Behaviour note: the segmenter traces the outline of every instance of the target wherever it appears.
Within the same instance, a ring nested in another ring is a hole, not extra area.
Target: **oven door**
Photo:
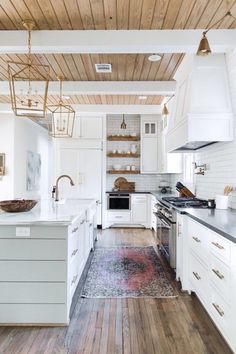
[[[130,210],[130,198],[129,194],[122,195],[116,194],[112,194],[108,195],[108,210]]]
[[[174,268],[176,267],[176,237],[175,233],[176,227],[176,223],[171,221],[162,214],[159,212],[156,213],[157,223],[157,240],[159,249],[164,255],[168,261],[171,267]]]

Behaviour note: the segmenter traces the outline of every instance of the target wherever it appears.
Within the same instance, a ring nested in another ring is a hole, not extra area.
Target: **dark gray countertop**
[[[203,208],[205,209],[197,208],[178,208],[172,206],[178,213],[185,214],[201,224],[218,233],[224,237],[235,243],[236,243],[236,209],[229,209],[225,210],[213,209]],[[164,195],[158,192],[154,192],[152,193],[158,200],[163,202],[162,199],[164,197],[173,196],[177,194],[166,194]],[[171,205],[164,201],[164,204]]]
[[[207,209],[191,208],[179,208],[171,206],[170,204],[162,200],[163,197],[169,197],[178,196],[178,193],[169,193],[163,194],[158,191],[136,191],[131,193],[131,194],[135,193],[150,194],[154,195],[158,200],[167,205],[172,207],[174,209],[179,213],[187,215],[196,221],[216,232],[233,242],[236,243],[236,210],[232,209],[223,210],[215,209],[211,209],[205,208]],[[112,191],[108,192],[106,193],[112,193]],[[118,191],[113,193],[119,193]]]

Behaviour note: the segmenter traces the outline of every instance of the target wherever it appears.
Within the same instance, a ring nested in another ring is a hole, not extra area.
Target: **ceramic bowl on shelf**
[[[15,200],[9,200],[1,201],[0,203],[0,207],[3,211],[8,212],[25,212],[31,210],[37,203],[37,201],[35,200],[29,200],[21,199],[17,200],[17,199]]]
[[[111,167],[115,170],[121,170],[121,167],[123,167],[119,164],[115,164]]]

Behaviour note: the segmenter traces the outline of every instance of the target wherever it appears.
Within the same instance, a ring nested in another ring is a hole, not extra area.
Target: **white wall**
[[[14,190],[13,186],[14,180],[14,149],[13,140],[14,124],[14,120],[12,114],[1,114],[0,121],[0,153],[6,153],[6,175],[0,177],[0,200],[8,199],[12,199],[14,194]]]
[[[51,139],[48,136],[48,132],[43,128],[29,119],[25,118],[16,118],[15,121],[14,150],[15,165],[14,184],[14,194],[16,198],[47,198],[49,195],[50,189],[52,185],[50,178],[51,175],[50,170]],[[41,176],[40,191],[26,191],[26,172],[27,152],[29,151],[39,153],[41,156]]]
[[[200,164],[207,164],[207,170],[204,176],[200,175],[194,175],[195,188],[197,196],[201,198],[215,198],[215,194],[222,194],[225,185],[230,184],[236,189],[236,133],[236,124],[234,124],[234,142],[217,143],[199,150],[194,155],[194,161]],[[236,112],[236,53],[235,51],[227,55],[227,64],[232,102],[234,113]],[[236,209],[236,190],[230,196],[230,206]],[[179,181],[183,180],[183,175],[172,176],[172,184],[174,185],[177,177]],[[185,168],[191,168],[190,166]]]
[[[6,153],[6,174],[0,181],[0,200],[16,198],[48,198],[52,184],[51,178],[52,174],[51,163],[51,140],[48,136],[47,131],[29,119],[16,117],[12,114],[4,114],[4,117],[0,117],[0,152]],[[39,191],[26,191],[26,173],[27,151],[38,152],[41,156],[41,160],[42,164],[41,169],[41,183]]]

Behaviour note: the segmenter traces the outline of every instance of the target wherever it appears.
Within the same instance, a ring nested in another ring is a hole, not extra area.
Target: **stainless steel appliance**
[[[172,207],[185,208],[208,208],[208,201],[196,198],[170,197],[163,197],[162,200],[164,202],[158,201],[156,205],[157,211],[155,214],[156,215],[157,229],[156,233],[158,248],[164,255],[167,259],[171,267],[174,268],[176,267],[176,210]]]
[[[110,210],[130,210],[130,194],[128,193],[109,193],[108,196],[107,205],[107,209]]]
[[[174,268],[176,267],[176,212],[172,208],[165,205],[158,201],[156,205],[157,209],[156,215],[157,229],[156,233],[157,239],[157,245],[159,249],[164,255],[167,259],[171,267]]]

